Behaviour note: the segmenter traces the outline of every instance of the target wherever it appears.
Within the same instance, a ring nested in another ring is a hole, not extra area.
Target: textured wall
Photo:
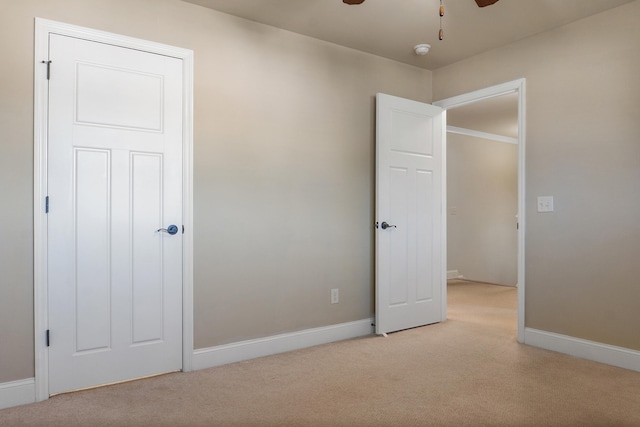
[[[527,79],[526,182],[526,326],[604,343],[640,350],[640,312],[637,307],[640,296],[640,221],[640,138],[640,50],[637,45],[640,38],[640,2],[636,1],[611,10],[523,40],[434,71],[433,76],[434,101],[521,77]],[[536,196],[555,196],[555,213],[536,213]]]
[[[33,376],[33,204],[33,51],[34,17],[41,17],[195,50],[195,162],[194,166],[195,268],[195,340],[197,348],[371,317],[373,308],[374,96],[378,92],[431,102],[431,72],[236,18],[176,0],[20,0],[0,4],[0,47],[5,59],[0,71],[0,222],[3,226],[0,244],[0,383]],[[340,304],[329,305],[329,289],[340,287]]]

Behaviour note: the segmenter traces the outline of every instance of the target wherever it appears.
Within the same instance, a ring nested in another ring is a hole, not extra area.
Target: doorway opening
[[[447,113],[447,130],[446,147],[447,157],[445,210],[446,218],[443,232],[447,235],[447,260],[444,264],[448,279],[468,279],[485,283],[516,287],[517,297],[517,335],[519,343],[524,341],[524,203],[525,79],[509,82],[439,101],[433,104],[443,108]],[[447,280],[443,280],[443,286],[446,293]]]

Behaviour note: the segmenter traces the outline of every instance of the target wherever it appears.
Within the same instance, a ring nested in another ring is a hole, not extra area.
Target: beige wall
[[[431,72],[243,20],[175,0],[19,0],[0,5],[0,49],[4,57],[0,73],[0,223],[3,229],[0,244],[0,383],[33,376],[33,231],[32,227],[33,167],[33,43],[34,17],[40,17],[193,49],[195,53],[195,285],[195,343],[198,348],[371,317],[373,309],[374,96],[378,91],[427,102],[431,102]],[[340,304],[330,305],[330,288],[340,288]]]
[[[234,18],[174,0],[19,0],[0,5],[0,49],[3,53],[0,81],[0,218],[2,229],[0,251],[0,383],[33,376],[32,237],[33,18],[37,16],[193,49],[196,57],[195,80],[195,336],[197,348],[369,317],[372,313],[374,96],[377,91],[428,102],[432,100],[430,72]],[[519,77],[527,77],[527,326],[639,350],[640,298],[640,222],[640,142],[640,52],[639,1],[433,72],[434,101]],[[536,195],[555,195],[556,213],[543,215],[534,213]],[[340,287],[341,303],[328,305],[330,287]]]
[[[520,77],[527,78],[526,187],[526,326],[594,341],[640,350],[640,311],[637,306],[640,299],[640,192],[640,50],[640,2],[636,1],[612,10],[477,56],[435,71],[433,75],[434,101]],[[554,195],[556,212],[549,214],[536,214],[536,198],[540,195]]]
[[[456,270],[466,279],[510,286],[515,286],[517,282],[517,232],[515,218],[517,211],[517,145],[463,135],[447,133],[447,270]]]

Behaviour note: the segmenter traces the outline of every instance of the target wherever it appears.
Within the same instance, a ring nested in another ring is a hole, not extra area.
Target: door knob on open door
[[[391,225],[384,221],[385,222],[382,222],[381,227],[384,231],[385,230],[388,228],[397,228],[396,225]]]
[[[178,228],[177,226],[172,224],[173,225],[170,225],[166,228],[161,228],[156,231],[159,232],[165,232],[171,235],[173,235],[177,234],[178,230]]]

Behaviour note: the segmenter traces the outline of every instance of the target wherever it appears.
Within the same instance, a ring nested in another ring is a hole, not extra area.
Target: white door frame
[[[35,18],[34,92],[34,324],[35,356],[35,401],[47,400],[49,396],[49,388],[48,351],[45,338],[48,327],[48,314],[47,239],[48,233],[45,206],[48,184],[47,180],[48,108],[47,64],[49,53],[49,34],[53,33],[177,58],[182,60],[183,68],[183,220],[185,228],[183,238],[183,271],[182,275],[183,297],[183,316],[182,371],[192,371],[193,339],[193,147],[193,51],[148,41],[48,20]],[[51,72],[55,74],[55,63],[51,63]]]
[[[518,93],[518,135],[517,139],[518,149],[518,221],[517,278],[517,338],[520,343],[524,343],[525,315],[525,211],[525,139],[526,135],[525,92],[526,80],[523,78],[515,80],[434,102],[433,105],[442,107],[445,111],[454,108],[496,97],[513,93]],[[446,186],[446,175],[442,178]],[[446,222],[443,232],[446,236]],[[444,284],[446,289],[446,280]]]

